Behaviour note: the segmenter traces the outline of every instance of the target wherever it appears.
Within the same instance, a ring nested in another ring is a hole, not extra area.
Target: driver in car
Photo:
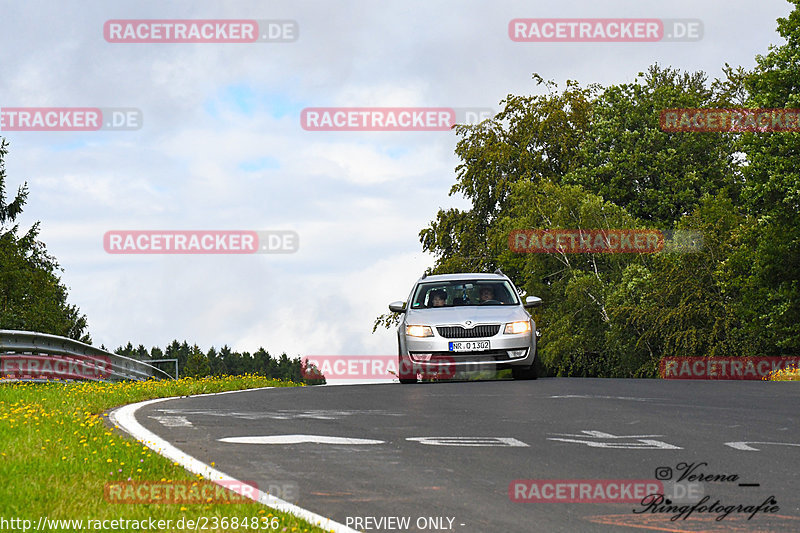
[[[495,300],[494,289],[490,286],[481,286],[479,293],[479,300],[481,303],[486,301]]]
[[[433,290],[431,294],[432,303],[433,307],[442,307],[446,305],[446,301],[447,297],[445,290]]]

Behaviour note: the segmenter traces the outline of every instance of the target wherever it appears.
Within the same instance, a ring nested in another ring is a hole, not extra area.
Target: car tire
[[[537,379],[537,370],[533,362],[529,367],[513,366],[512,369],[512,376],[514,380],[533,380]]]

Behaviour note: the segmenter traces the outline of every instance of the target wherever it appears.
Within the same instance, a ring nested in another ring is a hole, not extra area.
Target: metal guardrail
[[[144,380],[154,377],[173,379],[168,373],[147,362],[112,353],[75,340],[54,335],[26,331],[10,330],[0,330],[0,377],[6,376],[27,381],[48,381],[50,375],[61,380],[67,379],[101,381]],[[20,365],[25,366],[27,374],[21,370]],[[37,377],[30,371],[35,368]]]
[[[174,379],[177,380],[179,379],[178,358],[163,358],[161,359],[150,359],[149,362],[152,363],[170,362],[174,362],[174,366],[175,372]]]

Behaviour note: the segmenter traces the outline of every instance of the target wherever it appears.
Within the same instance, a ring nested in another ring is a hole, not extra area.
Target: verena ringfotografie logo
[[[795,132],[800,131],[800,109],[782,108],[761,109],[755,108],[702,108],[692,109],[676,108],[662,110],[660,114],[660,126],[663,131],[670,132]]]
[[[431,356],[427,362],[412,362],[404,359],[402,367],[398,368],[398,355],[321,355],[319,356],[306,356],[301,367],[303,377],[309,379],[319,379],[323,377],[330,379],[392,379],[401,375],[420,374],[425,378],[451,379],[455,374],[455,360],[449,356]]]
[[[651,229],[535,229],[526,230],[511,230],[508,237],[509,249],[516,253],[652,253],[664,251],[683,252],[698,251],[702,245],[702,236],[699,232],[682,230],[666,231]]]
[[[93,131],[104,130],[127,131],[141,129],[143,122],[143,116],[141,110],[134,108],[61,107],[1,107],[0,112],[0,131]]]
[[[703,38],[703,22],[698,19],[663,19],[649,18],[645,19],[633,18],[549,18],[527,19],[520,18],[509,21],[508,34],[511,40],[518,42],[622,42],[697,41]]]
[[[112,254],[249,254],[262,253],[279,254],[296,253],[299,248],[299,237],[297,232],[289,230],[256,231],[244,230],[123,230],[106,232],[103,241],[105,252]]]
[[[107,378],[111,372],[111,363],[109,357],[105,356],[57,355],[22,355],[13,354],[0,356],[0,377],[7,379],[80,380],[99,380]]]
[[[130,481],[108,482],[104,484],[104,498],[107,502],[115,504],[234,504],[250,503],[258,498],[258,485],[252,481],[234,481],[221,480],[214,482],[205,480],[191,481],[177,481]]]
[[[707,472],[704,467],[708,467],[708,462],[678,462],[675,468],[679,473],[675,482],[667,481],[673,479],[673,468],[669,466],[661,466],[655,469],[656,479],[667,487],[671,482],[676,487],[700,488],[688,501],[681,498],[681,494],[667,492],[649,495],[642,500],[639,509],[633,509],[634,514],[671,514],[670,521],[685,520],[694,512],[716,514],[715,521],[720,522],[733,513],[749,514],[746,520],[751,520],[758,512],[775,513],[780,510],[774,495],[762,500],[763,495],[757,496],[758,500],[751,500],[746,504],[725,504],[711,495],[703,495],[703,485],[708,486],[712,493],[724,484],[737,485],[741,487],[759,487],[761,483],[737,483],[740,479],[738,474],[728,473]],[[674,505],[681,503],[695,503],[691,507],[687,505]],[[709,505],[713,497],[714,502]],[[754,504],[760,501],[759,505]]]
[[[668,357],[661,360],[659,366],[659,374],[662,379],[744,380],[761,380],[774,371],[782,370],[788,367],[797,367],[800,362],[800,357]]]
[[[293,20],[254,20],[250,19],[232,20],[213,19],[205,20],[172,20],[143,19],[139,20],[109,20],[104,23],[103,34],[106,41],[112,43],[259,43],[292,42],[299,38],[299,24]]]

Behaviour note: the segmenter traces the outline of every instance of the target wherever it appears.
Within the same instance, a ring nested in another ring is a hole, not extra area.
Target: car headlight
[[[506,323],[504,333],[507,334],[519,334],[529,332],[531,331],[531,326],[530,321],[516,321],[518,322]]]
[[[417,337],[432,337],[433,333],[430,326],[412,325],[406,325],[406,334],[410,336]]]

